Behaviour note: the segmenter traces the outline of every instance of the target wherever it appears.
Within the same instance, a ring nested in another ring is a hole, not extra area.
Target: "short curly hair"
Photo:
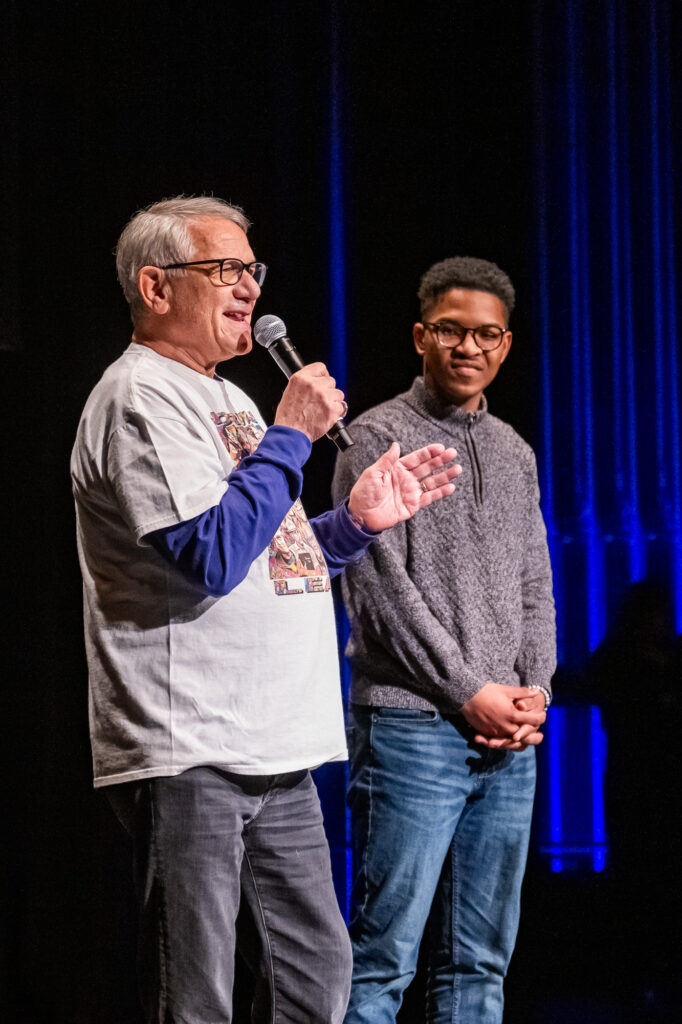
[[[457,256],[443,260],[431,266],[421,277],[418,295],[422,317],[436,304],[442,295],[454,287],[488,292],[500,299],[509,318],[514,308],[515,302],[515,291],[509,276],[492,262],[477,258]]]

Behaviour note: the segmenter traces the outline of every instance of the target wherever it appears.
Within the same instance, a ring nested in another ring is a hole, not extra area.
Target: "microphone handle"
[[[326,435],[335,445],[339,451],[342,453],[355,444],[347,429],[343,419],[339,419],[330,429]]]
[[[305,364],[301,358],[296,348],[288,337],[285,336],[278,339],[269,346],[268,350],[271,356],[287,378],[291,377],[293,373],[303,368]]]
[[[269,349],[271,356],[288,379],[293,373],[303,368],[305,364],[297,350],[289,338],[286,336],[278,339]],[[344,452],[355,443],[347,429],[342,417],[329,430],[326,435],[335,445],[340,452]]]

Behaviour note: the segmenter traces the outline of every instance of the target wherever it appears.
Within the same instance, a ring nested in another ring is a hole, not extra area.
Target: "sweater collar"
[[[404,397],[408,404],[421,414],[441,422],[446,421],[454,425],[475,424],[484,419],[488,411],[488,406],[485,394],[482,395],[479,409],[475,412],[470,412],[452,404],[445,403],[433,388],[429,387],[422,376],[417,376],[414,381],[409,391],[405,393]]]

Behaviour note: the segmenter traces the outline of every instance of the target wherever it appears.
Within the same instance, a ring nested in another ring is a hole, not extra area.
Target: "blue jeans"
[[[349,719],[350,778],[349,797],[355,847],[356,869],[350,930],[354,956],[353,979],[346,1024],[394,1022],[406,988],[415,973],[420,943],[425,934],[427,967],[426,1021],[435,1024],[500,1024],[503,1012],[503,982],[517,935],[521,884],[525,867],[535,785],[535,749],[517,753],[490,750],[473,744],[468,726],[459,716],[443,718],[435,712],[390,708],[364,708],[352,707]]]
[[[256,985],[252,1020],[259,1023],[338,1024],[343,1020],[350,980],[350,946],[333,888],[329,855],[316,788],[307,770],[273,776],[240,776],[211,767],[197,767],[178,775],[112,786],[107,794],[117,814],[133,837],[135,883],[139,914],[138,973],[147,1024],[229,1024],[232,1018],[235,943],[254,974]]]

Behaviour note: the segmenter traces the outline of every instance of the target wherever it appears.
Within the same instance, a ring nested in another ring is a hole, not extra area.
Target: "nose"
[[[234,287],[234,293],[236,297],[255,302],[261,292],[261,288],[251,274],[245,270],[241,275],[240,279]]]
[[[474,338],[474,328],[467,328],[463,338],[459,341],[458,345],[454,347],[453,351],[459,351],[465,354],[477,354],[480,350]]]

